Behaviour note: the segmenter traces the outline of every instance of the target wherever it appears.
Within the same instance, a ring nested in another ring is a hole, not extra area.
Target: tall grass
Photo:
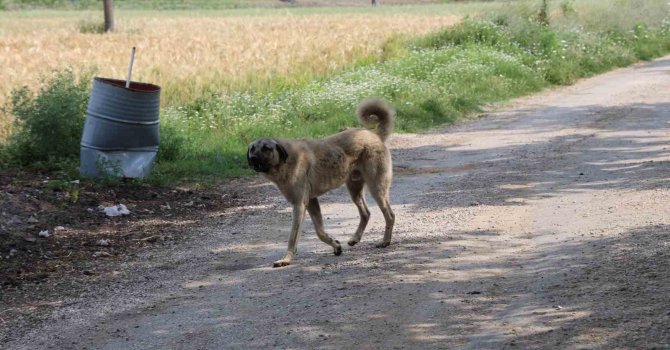
[[[319,15],[297,16],[275,11],[273,15],[225,16],[206,17],[183,15],[151,17],[147,14],[132,16],[117,15],[117,32],[103,35],[91,33],[96,31],[88,23],[103,23],[90,14],[70,14],[52,13],[44,17],[37,15],[27,17],[0,15],[0,81],[0,106],[13,87],[27,85],[34,90],[38,89],[41,75],[68,67],[96,66],[101,77],[125,78],[129,49],[135,45],[138,49],[133,79],[155,83],[162,87],[162,100],[165,105],[180,105],[212,94],[251,89],[264,89],[269,85],[302,84],[314,78],[332,73],[341,67],[366,57],[378,55],[385,40],[396,34],[418,35],[457,22],[458,18],[450,15],[428,16],[398,15],[389,16],[360,14],[356,15]],[[10,116],[0,114],[0,140],[7,137],[11,123]]]

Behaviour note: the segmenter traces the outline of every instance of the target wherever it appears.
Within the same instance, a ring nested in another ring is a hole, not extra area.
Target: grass
[[[244,156],[247,143],[258,137],[319,137],[356,124],[353,111],[360,99],[370,96],[381,96],[391,101],[398,111],[397,128],[399,132],[416,131],[451,122],[480,109],[485,104],[531,93],[551,85],[571,83],[578,79],[670,52],[670,24],[667,1],[584,0],[579,2],[549,1],[546,10],[540,15],[541,1],[487,4],[492,11],[466,19],[463,23],[423,35],[401,36],[391,33],[375,43],[374,49],[342,58],[334,68],[324,68],[325,60],[313,66],[303,61],[303,71],[290,69],[264,74],[259,72],[240,74],[260,78],[258,85],[241,77],[239,72],[230,73],[243,82],[238,85],[217,84],[165,106],[162,112],[162,153],[151,181],[159,183],[249,174]],[[318,18],[319,23],[332,23],[333,28],[343,21],[374,20],[389,23],[409,16],[392,14],[370,16],[310,15],[292,15],[284,24],[309,22]],[[182,80],[197,89],[208,85],[196,78],[209,72],[185,75]],[[244,15],[246,21],[264,23],[262,18],[270,18],[276,24],[277,16]],[[304,55],[308,57],[318,48],[312,46]],[[357,42],[336,37],[328,39],[343,42]],[[301,39],[292,46],[298,50],[303,45]],[[299,37],[308,37],[313,31],[304,31]]]

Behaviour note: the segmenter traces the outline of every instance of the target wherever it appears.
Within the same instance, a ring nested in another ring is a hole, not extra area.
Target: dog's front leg
[[[293,257],[297,252],[297,245],[299,236],[302,230],[302,225],[304,221],[306,207],[304,201],[300,200],[293,207],[293,218],[291,230],[288,243],[288,249],[285,255],[281,260],[275,261],[273,267],[281,267],[290,265],[291,261]]]

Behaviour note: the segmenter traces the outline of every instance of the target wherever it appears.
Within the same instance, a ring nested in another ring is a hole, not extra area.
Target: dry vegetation
[[[0,104],[6,99],[11,89],[23,85],[37,87],[41,76],[53,69],[96,67],[100,76],[123,78],[126,73],[129,48],[136,45],[139,49],[133,79],[156,83],[163,87],[163,103],[174,104],[190,100],[209,92],[258,86],[269,78],[278,76],[297,81],[303,77],[327,72],[341,65],[378,52],[389,37],[397,33],[420,34],[458,21],[458,16],[350,14],[301,15],[279,12],[275,15],[249,16],[165,16],[135,15],[124,18],[122,13],[117,16],[117,33],[103,35],[80,33],[79,26],[83,17],[55,12],[41,15],[11,17],[6,14],[0,24],[0,81]],[[0,123],[0,139],[7,136],[9,117],[4,116]]]

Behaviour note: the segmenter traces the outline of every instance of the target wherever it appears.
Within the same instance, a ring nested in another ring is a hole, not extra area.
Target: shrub
[[[26,87],[13,90],[7,109],[14,117],[13,132],[3,152],[14,164],[27,165],[37,162],[46,162],[53,165],[64,160],[73,159],[79,156],[79,145],[82,133],[89,93],[89,78],[76,78],[72,70],[55,71],[48,80],[44,81],[39,92],[34,93]]]

